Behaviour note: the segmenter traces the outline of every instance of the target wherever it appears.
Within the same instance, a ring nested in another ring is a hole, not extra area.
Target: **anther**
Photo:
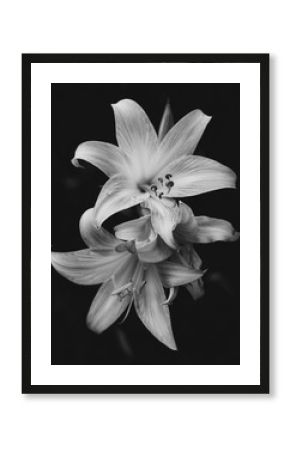
[[[158,196],[160,200],[161,198],[162,200],[162,198],[164,194],[162,191]]]
[[[166,186],[170,189],[174,186],[174,182],[172,181],[170,181],[166,183]]]
[[[155,185],[153,185],[149,188],[153,191],[156,192],[157,190],[157,186]]]
[[[166,173],[165,178],[169,180],[171,177],[172,179],[172,175],[171,174],[167,174]]]
[[[163,179],[161,176],[159,179],[158,177],[158,182],[163,185]]]

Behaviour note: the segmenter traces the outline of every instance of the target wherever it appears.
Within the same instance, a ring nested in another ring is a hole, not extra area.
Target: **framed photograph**
[[[269,393],[269,54],[23,54],[22,59],[23,193],[23,258],[22,393]]]

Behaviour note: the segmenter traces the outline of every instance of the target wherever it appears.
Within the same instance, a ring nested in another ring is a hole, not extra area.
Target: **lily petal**
[[[113,278],[109,280],[101,286],[91,305],[90,309],[87,316],[87,324],[90,329],[98,333],[102,332],[114,323],[128,307],[132,297],[131,292],[121,297],[119,294],[113,294],[113,292],[126,285],[130,282],[133,276],[136,265],[136,258],[131,255],[131,257],[125,264],[119,265],[119,269],[115,274]]]
[[[195,217],[191,208],[185,203],[180,201],[179,204],[180,209],[181,213],[181,218],[180,223],[182,224],[193,223],[191,222],[195,221]]]
[[[146,203],[145,201],[145,207],[148,207],[151,211],[151,220],[152,226],[155,232],[161,236],[164,241],[169,247],[174,248],[178,248],[173,235],[173,231],[176,227],[180,220],[180,211],[178,206],[176,202],[169,199],[156,199],[151,197]]]
[[[200,257],[191,244],[189,244],[182,246],[179,255],[180,260],[185,264],[187,264],[194,269],[200,269],[202,265],[202,261]]]
[[[136,311],[139,317],[148,330],[160,341],[168,347],[173,350],[177,349],[171,326],[169,310],[168,306],[164,305],[163,304],[166,299],[162,285],[155,265],[149,265],[145,273],[145,281],[146,283],[141,291],[140,295],[136,297],[135,306]]]
[[[169,102],[168,102],[165,107],[165,108],[160,124],[158,132],[158,139],[160,143],[164,137],[168,132],[173,125],[174,124],[172,111],[170,106]]]
[[[116,130],[116,136],[118,144],[122,150],[128,154],[136,152],[140,154],[149,154],[156,151],[158,142],[156,132],[150,120],[144,110],[134,101],[130,99],[124,99],[112,105],[115,114]]]
[[[146,263],[155,263],[163,261],[169,257],[172,253],[172,249],[167,246],[157,234],[153,233],[152,234],[151,238],[144,242],[140,242],[136,241],[135,244],[139,260]]]
[[[88,247],[96,249],[98,252],[114,250],[121,242],[120,240],[115,238],[112,234],[103,228],[98,228],[96,224],[95,217],[95,212],[94,208],[91,208],[85,211],[80,220],[79,227],[81,236],[85,243]]]
[[[109,177],[118,173],[122,172],[122,169],[125,164],[125,160],[124,156],[118,147],[108,143],[97,141],[88,141],[82,143],[77,147],[72,163],[75,167],[82,167],[78,160],[83,160],[95,166],[105,173]]]
[[[231,169],[218,162],[211,159],[200,156],[185,156],[173,162],[166,167],[166,171],[172,174],[172,180],[174,184],[169,193],[166,194],[167,197],[182,197],[198,195],[204,193],[215,190],[236,187],[236,175]]]
[[[95,216],[96,224],[99,228],[107,218],[120,211],[138,204],[144,201],[148,198],[149,194],[140,192],[136,186],[128,181],[127,179],[119,175],[115,175],[106,182],[101,191],[95,205]]]
[[[152,229],[151,224],[151,220],[150,215],[146,215],[137,219],[124,222],[114,227],[116,237],[123,240],[130,240],[143,241],[148,239]]]
[[[235,230],[231,223],[225,220],[212,218],[205,216],[197,216],[195,217],[197,224],[194,233],[194,242],[199,243],[207,243],[219,241],[236,241],[239,237],[239,232],[235,231]]]
[[[163,161],[163,166],[180,157],[189,154],[193,154],[204,132],[206,127],[211,119],[211,117],[206,115],[200,110],[193,110],[176,123],[167,133],[161,143],[159,149],[159,153]]]
[[[225,220],[213,218],[205,216],[194,216],[192,219],[185,222],[181,222],[176,228],[174,232],[174,236],[177,241],[181,243],[183,242],[202,243],[209,243],[219,241],[229,241],[229,242],[237,240],[239,237],[239,233],[235,231],[235,230],[231,223]]]
[[[81,251],[67,252],[52,252],[52,265],[59,273],[69,280],[77,284],[86,285],[94,285],[99,284],[109,279],[120,267],[120,265],[126,265],[132,256],[130,253],[126,252],[119,253],[112,250],[107,252],[106,255],[90,249],[79,250]]]
[[[116,321],[126,309],[129,306],[130,296],[128,295],[120,300],[120,297],[116,294],[112,294],[114,287],[112,280],[109,280],[101,286],[91,305],[90,309],[87,316],[87,326],[93,331],[100,333],[104,331]]]
[[[140,291],[145,284],[144,279],[144,265],[138,261],[135,267],[135,270],[132,279],[133,284],[135,289],[138,293],[139,295]]]
[[[171,288],[169,287],[181,286],[190,282],[195,281],[203,276],[204,271],[190,268],[184,265],[169,261],[164,261],[158,264],[158,271],[162,281],[162,284],[166,287]]]
[[[182,202],[179,203],[181,215],[180,221],[177,225],[173,233],[176,241],[181,244],[184,243],[193,242],[191,241],[193,231],[197,226],[197,222],[192,210],[189,206]]]

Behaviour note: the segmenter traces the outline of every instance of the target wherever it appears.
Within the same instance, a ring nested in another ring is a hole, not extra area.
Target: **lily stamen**
[[[169,181],[165,184],[168,189],[167,195],[168,194],[173,186],[174,186],[174,182],[173,181]]]
[[[121,301],[125,297],[130,294],[131,296],[126,312],[124,317],[120,323],[122,324],[127,318],[131,310],[133,304],[137,299],[140,294],[146,283],[146,281],[142,281],[142,282],[139,288],[137,287],[133,287],[133,283],[131,282],[126,285],[122,287],[126,289],[120,293],[118,295],[123,294],[123,295],[120,299]]]
[[[121,321],[120,324],[124,323],[128,316],[131,310],[134,300],[133,294],[128,305],[127,310],[124,317]]]
[[[124,285],[119,288],[115,289],[112,293],[112,295],[118,295],[120,299],[121,300],[122,300],[128,295],[132,294],[132,288],[133,284],[132,281]]]
[[[172,175],[170,174],[166,174],[164,177],[168,181],[164,183],[164,181],[163,177],[159,177],[157,179],[157,184],[152,184],[150,187],[150,191],[154,192],[155,195],[161,200],[164,194],[164,187],[168,188],[167,189],[166,195],[167,193],[168,195],[171,189],[174,185],[174,183],[172,180]]]

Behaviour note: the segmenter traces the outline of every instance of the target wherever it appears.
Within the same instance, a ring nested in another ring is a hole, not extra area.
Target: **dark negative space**
[[[78,145],[83,141],[94,140],[116,143],[113,112],[110,105],[124,98],[130,98],[138,102],[145,110],[157,129],[166,103],[170,100],[175,122],[193,109],[199,109],[212,117],[198,146],[196,153],[216,160],[232,168],[238,176],[239,185],[240,141],[240,93],[239,84],[52,84],[52,250],[57,251],[68,251],[77,250],[85,247],[79,233],[79,220],[83,212],[94,205],[101,187],[107,178],[101,171],[87,164],[85,169],[77,169],[70,162]],[[206,293],[202,299],[194,301],[185,289],[181,289],[171,308],[172,325],[179,351],[175,352],[168,349],[151,335],[136,316],[133,307],[125,323],[117,323],[99,336],[86,327],[86,315],[97,290],[95,286],[79,286],[68,281],[52,269],[52,351],[51,360],[53,364],[240,364],[240,262],[239,241],[231,243],[199,244],[195,247],[203,261],[203,267],[209,269],[204,277]],[[239,231],[239,189],[216,191],[182,200],[193,208],[194,213],[228,220]],[[110,231],[117,223],[134,218],[134,210],[116,214],[103,224]]]

